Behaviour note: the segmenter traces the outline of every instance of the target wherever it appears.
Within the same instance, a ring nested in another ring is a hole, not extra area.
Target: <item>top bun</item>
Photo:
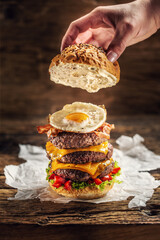
[[[113,86],[117,84],[120,78],[120,70],[119,65],[117,61],[113,63],[108,60],[105,51],[101,48],[97,48],[96,46],[89,44],[82,44],[78,44],[72,45],[66,48],[59,54],[53,58],[49,68],[50,75],[50,79],[56,83],[58,83],[69,86],[74,87],[78,87],[86,90],[89,92],[97,92],[99,89]]]

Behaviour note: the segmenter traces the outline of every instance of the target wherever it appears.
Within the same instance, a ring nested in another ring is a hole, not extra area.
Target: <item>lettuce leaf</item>
[[[118,168],[119,166],[117,161],[115,161],[114,166],[114,168]]]
[[[46,180],[50,181],[49,176],[50,178],[49,170],[50,172],[50,166],[49,168],[50,162],[48,165],[48,169],[47,167],[46,170],[47,175]]]
[[[72,182],[72,188],[77,189],[83,189],[91,184],[88,183],[86,182]]]
[[[53,179],[49,179],[49,183],[50,181],[52,185],[54,182],[54,180]]]

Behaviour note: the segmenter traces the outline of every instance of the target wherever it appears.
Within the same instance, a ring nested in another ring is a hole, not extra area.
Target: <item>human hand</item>
[[[70,45],[76,43],[88,43],[96,45],[98,47],[103,47],[106,51],[108,59],[112,62],[116,61],[123,52],[126,47],[141,41],[147,38],[157,31],[160,26],[160,1],[156,0],[138,0],[130,3],[104,7],[98,7],[96,8],[88,14],[82,17],[71,23],[65,35],[62,40],[61,50]]]

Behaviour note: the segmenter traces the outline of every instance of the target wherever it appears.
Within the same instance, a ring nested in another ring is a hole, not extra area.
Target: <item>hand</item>
[[[98,7],[96,8],[88,14],[82,17],[71,23],[65,35],[62,40],[61,50],[70,45],[76,43],[88,43],[96,45],[98,47],[102,47],[106,50],[108,59],[112,62],[118,59],[121,54],[122,54],[126,47],[141,41],[147,38],[157,31],[160,26],[160,1],[156,0],[138,0],[128,4],[124,4],[104,7]]]

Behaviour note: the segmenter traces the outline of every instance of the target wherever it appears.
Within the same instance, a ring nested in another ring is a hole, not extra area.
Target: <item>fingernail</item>
[[[107,56],[108,60],[113,63],[114,62],[115,62],[118,56],[115,52],[111,51],[107,54]]]

